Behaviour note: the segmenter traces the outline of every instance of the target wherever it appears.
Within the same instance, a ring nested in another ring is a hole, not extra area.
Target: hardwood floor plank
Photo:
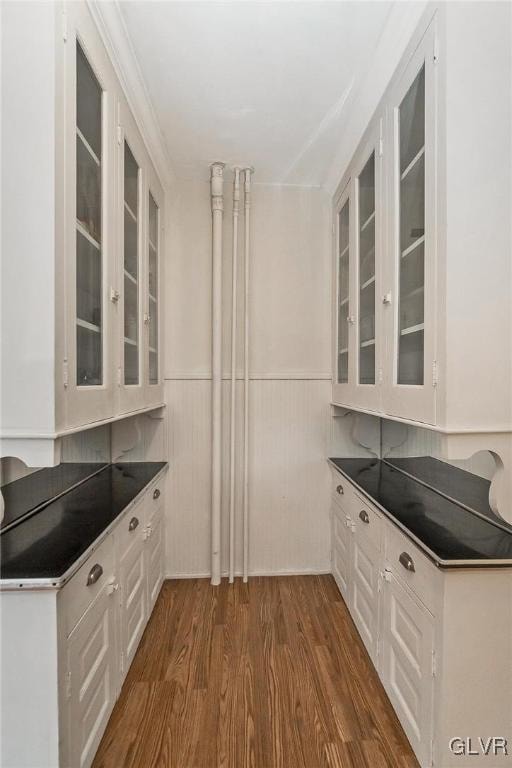
[[[247,585],[240,580],[212,587],[207,580],[168,581],[164,584],[101,743],[92,768],[417,768],[417,763],[331,575],[299,577],[252,578]]]

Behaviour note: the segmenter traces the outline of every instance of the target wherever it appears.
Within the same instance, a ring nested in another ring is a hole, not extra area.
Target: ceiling
[[[258,182],[277,183],[321,184],[341,139],[341,127],[354,91],[366,72],[390,13],[392,2],[190,2],[152,2],[133,0],[119,6],[177,178],[203,178],[212,160],[254,165]]]

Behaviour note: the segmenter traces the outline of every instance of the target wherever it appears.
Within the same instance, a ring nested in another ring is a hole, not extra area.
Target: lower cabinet
[[[398,580],[389,570],[386,575],[386,587],[383,592],[383,615],[386,621],[383,623],[381,672],[384,686],[420,764],[430,766],[432,762],[433,709],[434,667],[434,618],[429,612]]]
[[[421,767],[460,768],[487,766],[505,768],[510,764],[512,693],[512,568],[472,567],[440,569],[386,516],[343,477],[333,471],[331,560],[333,575],[365,646]]]
[[[91,764],[106,726],[116,698],[116,684],[117,678],[114,627],[114,612],[112,608],[112,593],[106,583],[67,640],[67,679],[68,739],[66,764],[82,768]]]
[[[61,710],[60,768],[87,768],[91,765],[112,710],[151,614],[163,581],[163,496],[158,486],[153,486],[120,520],[113,531],[65,586],[58,595],[58,613],[60,633],[59,671],[62,682],[59,706]],[[155,506],[153,497],[156,492],[159,503]],[[77,604],[81,612],[77,617]],[[75,618],[75,626],[69,626]]]

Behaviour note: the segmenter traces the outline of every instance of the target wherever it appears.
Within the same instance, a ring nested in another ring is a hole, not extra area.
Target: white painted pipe
[[[238,266],[237,262],[239,202],[240,196],[240,169],[235,166],[234,171],[233,196],[233,234],[232,257],[232,312],[231,335],[231,371],[230,436],[230,478],[229,501],[229,582],[233,584],[234,578],[235,534],[235,479],[236,459],[235,452],[236,430],[236,356],[237,334],[237,280]]]
[[[243,492],[243,579],[246,583],[248,579],[249,531],[249,480],[248,476],[249,468],[249,290],[250,282],[249,278],[250,272],[250,219],[251,197],[251,180],[252,168],[246,168],[244,175],[244,205],[245,221],[244,232],[245,238],[244,261],[244,281],[245,285],[244,298],[244,443]]]
[[[212,248],[212,425],[211,466],[211,585],[220,585],[221,577],[221,487],[222,465],[221,461],[222,441],[222,238],[223,216],[223,175],[224,163],[216,162],[211,165]]]

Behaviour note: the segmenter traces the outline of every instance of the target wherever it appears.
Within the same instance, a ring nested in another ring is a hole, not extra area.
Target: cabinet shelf
[[[360,286],[360,291],[362,291],[374,283],[375,283],[375,275],[373,275]]]
[[[340,349],[339,352],[340,355],[347,354],[348,354],[348,347],[346,348]]]
[[[341,300],[339,306],[342,307],[349,303],[349,297],[344,298],[346,299]]]
[[[137,341],[125,336],[124,339],[124,343],[129,345],[132,346],[137,347],[138,345]]]
[[[100,334],[101,332],[101,328],[100,326],[78,318],[76,320],[76,325],[92,332]]]
[[[149,295],[149,299],[155,304],[157,304],[157,300],[150,292]]]
[[[410,254],[412,252],[425,241],[425,236],[424,234],[419,237],[410,245],[405,249],[403,250],[401,254],[402,258],[404,258]]]
[[[341,252],[339,256],[340,259],[344,257],[348,254],[349,248],[349,244],[347,244],[347,246]]]
[[[100,160],[89,144],[80,130],[77,125],[76,129],[76,133],[82,144],[89,154],[98,167],[101,165]]]
[[[371,224],[375,217],[375,209],[361,226],[360,231],[361,233],[364,232],[367,227]]]
[[[78,218],[76,221],[76,227],[77,231],[93,245],[97,250],[101,250],[101,246],[99,242],[94,238],[90,234],[86,228]]]
[[[424,154],[425,150],[425,146],[423,145],[415,156],[404,170],[400,176],[400,180],[403,181],[414,167]]]
[[[129,279],[134,285],[137,285],[138,283],[137,279],[125,268],[124,269],[124,273],[125,277]]]
[[[124,204],[125,209],[131,217],[136,224],[137,222],[137,217],[136,215],[126,201],[125,199]]]
[[[150,238],[149,239],[149,245],[152,250],[156,253],[157,252],[157,248],[156,247]]]
[[[150,346],[149,348],[149,352],[153,354],[157,354],[157,350],[154,348]]]
[[[420,331],[424,330],[424,323],[421,323],[416,325],[405,328],[400,331],[400,335],[402,336],[414,333]]]
[[[372,346],[376,345],[375,344],[375,339],[371,339],[360,343],[360,348],[364,348]]]

